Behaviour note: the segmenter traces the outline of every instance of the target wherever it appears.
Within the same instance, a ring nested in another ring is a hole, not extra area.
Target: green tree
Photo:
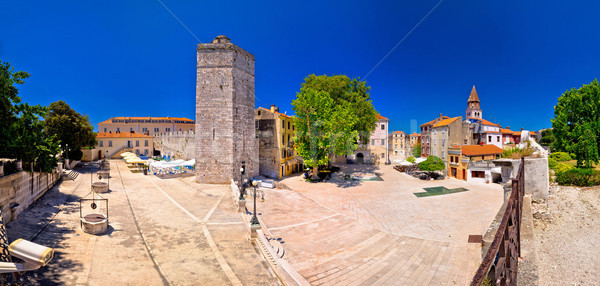
[[[421,144],[422,143],[418,142],[414,144],[411,149],[412,155],[412,156],[416,158],[421,157]]]
[[[554,109],[555,116],[552,120],[552,131],[554,138],[553,149],[559,151],[563,151],[576,154],[578,167],[591,164],[591,162],[598,163],[598,153],[600,142],[599,134],[600,130],[600,86],[597,79],[589,84],[585,85],[578,89],[574,88],[563,93]]]
[[[344,101],[337,102],[325,91],[308,88],[303,87],[292,104],[296,115],[294,122],[296,129],[294,140],[294,147],[298,155],[303,158],[304,164],[312,169],[312,175],[313,179],[317,179],[318,167],[329,163],[331,159],[334,155],[346,155],[350,154],[357,149],[358,135],[358,131],[354,129],[359,118],[353,107],[355,106],[353,103]]]
[[[29,77],[28,73],[22,71],[14,72],[9,63],[0,61],[0,147],[0,157],[20,159],[27,163],[35,170],[39,170],[49,172],[56,166],[56,156],[59,151],[59,147],[54,136],[48,136],[44,131],[45,123],[41,120],[47,113],[47,108],[38,105],[32,106],[26,103],[21,103],[21,99],[18,95],[17,84],[23,84],[25,79]]]
[[[551,129],[546,129],[542,130],[542,136],[539,143],[541,145],[548,146],[552,146],[555,140],[553,133]]]
[[[10,63],[0,61],[0,147],[0,157],[7,158],[15,158],[15,151],[13,142],[14,138],[18,136],[14,127],[17,120],[16,112],[17,113],[16,106],[22,101],[18,94],[17,84],[23,84],[25,79],[29,77],[29,74],[23,71],[13,72],[14,69],[11,67]]]
[[[92,147],[96,145],[96,135],[90,122],[88,116],[84,116],[78,113],[62,100],[51,103],[49,107],[49,112],[45,119],[46,125],[46,132],[50,135],[55,135],[64,149],[68,143],[70,151],[68,157],[77,160],[81,158],[81,153],[80,149],[84,147]]]
[[[420,169],[424,171],[432,171],[443,170],[445,169],[445,165],[443,161],[438,157],[431,155],[429,156],[428,156],[426,160],[418,164],[419,168]]]
[[[314,74],[307,77],[301,87],[301,91],[309,89],[317,90],[327,92],[336,105],[347,106],[356,116],[357,119],[351,128],[353,130],[358,131],[362,144],[368,144],[370,135],[374,131],[377,120],[377,113],[372,104],[369,93],[370,87],[366,85],[366,82],[359,79],[351,79],[344,75],[329,76],[325,75],[316,76]]]

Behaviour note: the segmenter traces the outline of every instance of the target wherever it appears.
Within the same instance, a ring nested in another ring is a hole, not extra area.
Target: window
[[[117,132],[120,132],[120,128],[118,126],[117,128]]]
[[[286,135],[282,134],[282,145],[285,145],[285,136]]]
[[[127,142],[127,147],[131,147],[131,142],[129,139]]]
[[[148,149],[145,149],[144,151],[144,155],[148,155],[149,152]]]
[[[441,139],[442,148],[444,145],[445,147],[445,139]]]
[[[165,132],[169,132],[172,130],[169,128],[165,128]]]
[[[106,133],[107,132],[107,128],[104,128],[104,132]]]
[[[149,146],[148,141],[149,140],[145,140],[145,146],[144,144],[145,147]]]
[[[154,132],[159,132],[159,128],[154,128]]]
[[[136,149],[135,151],[136,155],[137,155],[141,154],[139,153],[139,149]]]
[[[485,178],[485,172],[483,171],[472,171],[471,177],[474,178]]]
[[[103,147],[103,142],[101,139],[99,142],[99,147]]]
[[[148,128],[142,128],[142,132],[146,133],[147,131],[148,133]]]
[[[381,146],[385,146],[385,139],[381,139]]]
[[[290,129],[291,128],[290,123],[289,121],[288,123],[288,129]]]
[[[259,109],[257,112],[257,115],[261,116],[259,115],[261,115],[261,111]]]
[[[112,140],[109,140],[108,143],[108,147],[112,147]]]
[[[130,132],[133,131],[133,128],[130,127]]]
[[[285,129],[285,122],[282,118],[282,127],[280,128]]]
[[[488,142],[491,142],[492,140],[492,138],[490,134],[488,137]]]
[[[398,147],[397,143],[395,146],[394,144],[394,148],[397,149]]]
[[[434,144],[432,145],[437,146],[437,139],[434,139]]]
[[[500,136],[497,136],[497,142],[500,142]]]
[[[385,124],[381,124],[381,130],[385,130]]]
[[[136,147],[139,147],[139,140],[136,140]]]
[[[375,145],[375,141],[373,138],[371,141],[371,145],[374,146]]]
[[[290,135],[288,135],[287,138],[288,146],[290,143]]]
[[[437,150],[434,150],[433,153],[434,156],[437,156]]]

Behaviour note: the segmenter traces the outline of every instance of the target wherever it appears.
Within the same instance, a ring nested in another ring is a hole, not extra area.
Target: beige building
[[[408,138],[403,131],[394,131],[388,135],[388,139],[389,145],[388,144],[389,152],[389,156],[391,161],[398,160],[405,160],[408,156]]]
[[[114,133],[119,132],[135,132],[153,136],[158,133],[164,133],[182,131],[195,131],[195,121],[187,118],[165,117],[113,117],[98,124],[98,132],[102,133],[106,133],[110,132]]]
[[[431,127],[430,136],[431,155],[439,157],[446,163],[448,163],[448,149],[450,145],[466,145],[471,144],[471,135],[468,123],[462,121],[462,117],[457,117],[445,119],[438,122]]]
[[[117,155],[127,151],[140,155],[152,156],[153,152],[153,137],[148,135],[142,134],[131,131],[129,132],[101,132],[97,134],[96,139],[98,143],[95,149],[98,153],[98,157],[108,156],[108,158],[121,158]]]
[[[421,134],[417,133],[413,133],[409,135],[409,142],[407,148],[408,146],[407,157],[413,156],[412,155],[412,148],[421,143]]]
[[[280,179],[291,174],[303,171],[303,163],[300,157],[297,157],[293,145],[293,139],[295,131],[295,127],[290,116],[279,112],[279,108],[272,104],[270,109],[260,107],[255,110],[255,125],[259,146],[259,174],[270,177]]]

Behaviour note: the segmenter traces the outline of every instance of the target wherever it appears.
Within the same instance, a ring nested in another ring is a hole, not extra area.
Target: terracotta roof
[[[422,135],[420,134],[415,132],[415,133],[410,134],[409,136],[413,137],[414,136],[420,137]]]
[[[290,118],[290,116],[286,114],[278,112],[274,112],[277,114],[283,116],[287,118]]]
[[[428,122],[421,125],[419,126],[421,127],[433,124],[440,118],[437,118],[433,120]],[[450,117],[446,116],[442,116],[442,119],[447,119]]]
[[[496,124],[484,119],[475,118],[471,117],[467,118],[469,119],[478,120],[482,122],[482,124],[490,126],[493,126],[502,127],[498,124]]]
[[[487,145],[464,145],[461,147],[463,155],[470,156],[475,156],[490,155],[501,154],[504,150],[494,145],[488,145],[490,144]]]
[[[381,114],[377,114],[377,120],[388,120],[389,122],[389,119],[380,115]]]
[[[453,117],[455,118],[451,118],[445,119],[440,121],[434,125],[433,124],[434,129],[435,127],[439,127],[446,126],[454,122],[461,117]]]
[[[100,132],[102,133],[97,133],[96,138],[152,138],[152,136],[146,135],[141,133],[131,132],[124,132],[114,133]]]
[[[479,102],[479,99],[474,85],[473,84],[472,90],[469,97],[468,102]]]
[[[505,134],[520,135],[520,131],[515,131],[508,129],[501,128],[501,130],[500,128],[501,133]]]
[[[111,121],[116,120],[171,120],[182,121],[186,121],[186,123],[194,123],[194,120],[189,119],[187,118],[167,117],[114,117],[107,120],[100,122],[101,123],[114,123]]]
[[[404,134],[406,134],[402,131],[395,131],[392,133]]]

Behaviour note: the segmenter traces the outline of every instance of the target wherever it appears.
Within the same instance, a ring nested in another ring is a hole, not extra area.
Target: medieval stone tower
[[[212,43],[197,45],[196,120],[196,176],[199,183],[230,183],[232,179],[237,180],[240,176],[240,169],[243,160],[246,168],[245,178],[250,178],[258,174],[258,147],[255,135],[255,121],[254,116],[255,100],[254,55],[231,43],[230,39],[225,36],[217,36]]]
[[[467,107],[466,114],[466,118],[475,118],[482,119],[482,111],[480,107],[480,102],[474,85],[473,87],[469,97]]]

